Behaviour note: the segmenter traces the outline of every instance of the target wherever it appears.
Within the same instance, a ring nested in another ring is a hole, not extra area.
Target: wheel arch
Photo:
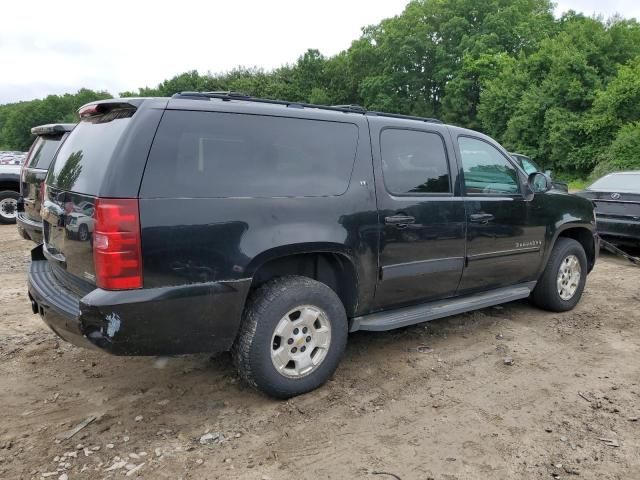
[[[276,277],[288,275],[299,275],[314,279],[332,288],[342,301],[348,317],[354,316],[357,311],[359,303],[359,278],[355,262],[349,252],[345,250],[343,245],[337,244],[303,244],[294,246],[280,247],[261,253],[246,268],[252,279],[251,290],[257,288],[268,281]]]
[[[20,191],[20,179],[19,175],[7,174],[0,174],[0,191],[10,190],[19,193]]]
[[[593,269],[597,256],[599,245],[596,244],[597,235],[595,235],[591,225],[569,223],[560,227],[556,233],[550,248],[548,249],[543,266],[546,266],[550,254],[558,239],[559,238],[570,238],[579,242],[584,248],[587,258],[589,272]]]

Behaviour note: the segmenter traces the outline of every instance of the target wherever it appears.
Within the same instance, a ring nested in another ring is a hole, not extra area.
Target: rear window
[[[47,184],[63,190],[89,194],[97,194],[103,177],[111,158],[122,135],[130,121],[134,111],[121,109],[112,111],[106,114],[85,118],[77,125],[60,148],[47,178]]]
[[[341,195],[347,190],[354,162],[359,131],[354,124],[266,116],[207,112],[167,111],[164,115],[154,141],[144,176],[141,193],[145,197],[178,197],[195,198],[218,197],[300,197]]]
[[[28,168],[35,168],[44,170],[48,169],[60,144],[62,137],[38,137],[34,143],[31,155],[28,161]]]
[[[438,134],[419,131],[395,129],[384,129],[381,135],[381,151],[384,181],[386,187],[389,192],[397,195],[419,193],[450,193],[450,184],[448,162],[444,144],[442,139]]]
[[[614,173],[601,178],[587,188],[589,190],[612,191],[618,191],[634,193],[640,193],[640,173],[634,173],[616,174]]]

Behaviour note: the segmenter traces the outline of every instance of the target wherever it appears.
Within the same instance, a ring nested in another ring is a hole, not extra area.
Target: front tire
[[[336,293],[326,285],[306,277],[296,276],[286,276],[271,280],[253,292],[247,304],[242,324],[232,350],[232,355],[240,376],[250,385],[275,398],[285,399],[316,389],[329,379],[337,367],[345,349],[348,333],[347,319],[344,307]]]
[[[19,198],[19,194],[17,192],[9,190],[0,191],[0,224],[12,224],[16,223],[17,211],[17,202]]]
[[[580,243],[570,238],[558,238],[549,258],[547,265],[534,290],[531,297],[534,304],[543,309],[555,312],[563,312],[573,309],[579,301],[585,288],[587,272],[587,258],[584,249]]]

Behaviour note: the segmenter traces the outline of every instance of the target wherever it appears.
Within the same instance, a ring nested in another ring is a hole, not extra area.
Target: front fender
[[[572,238],[576,237],[585,239],[591,243],[591,248],[595,256],[591,259],[593,264],[598,248],[597,242],[596,223],[593,204],[581,198],[566,194],[561,195],[553,195],[557,214],[555,222],[550,222],[547,229],[546,247],[544,253],[543,260],[539,269],[538,276],[542,274],[546,266],[554,246],[560,236],[566,236]],[[589,235],[579,234],[580,231],[587,233]],[[571,230],[575,230],[575,232],[568,233]]]

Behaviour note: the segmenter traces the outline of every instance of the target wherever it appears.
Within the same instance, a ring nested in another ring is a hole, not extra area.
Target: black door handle
[[[479,214],[471,214],[469,218],[471,223],[480,223],[484,224],[487,223],[495,218],[493,214],[481,213],[477,213]]]
[[[385,223],[388,225],[393,225],[399,228],[404,228],[411,224],[415,223],[415,219],[413,216],[401,215],[393,215],[395,216],[385,217]]]

